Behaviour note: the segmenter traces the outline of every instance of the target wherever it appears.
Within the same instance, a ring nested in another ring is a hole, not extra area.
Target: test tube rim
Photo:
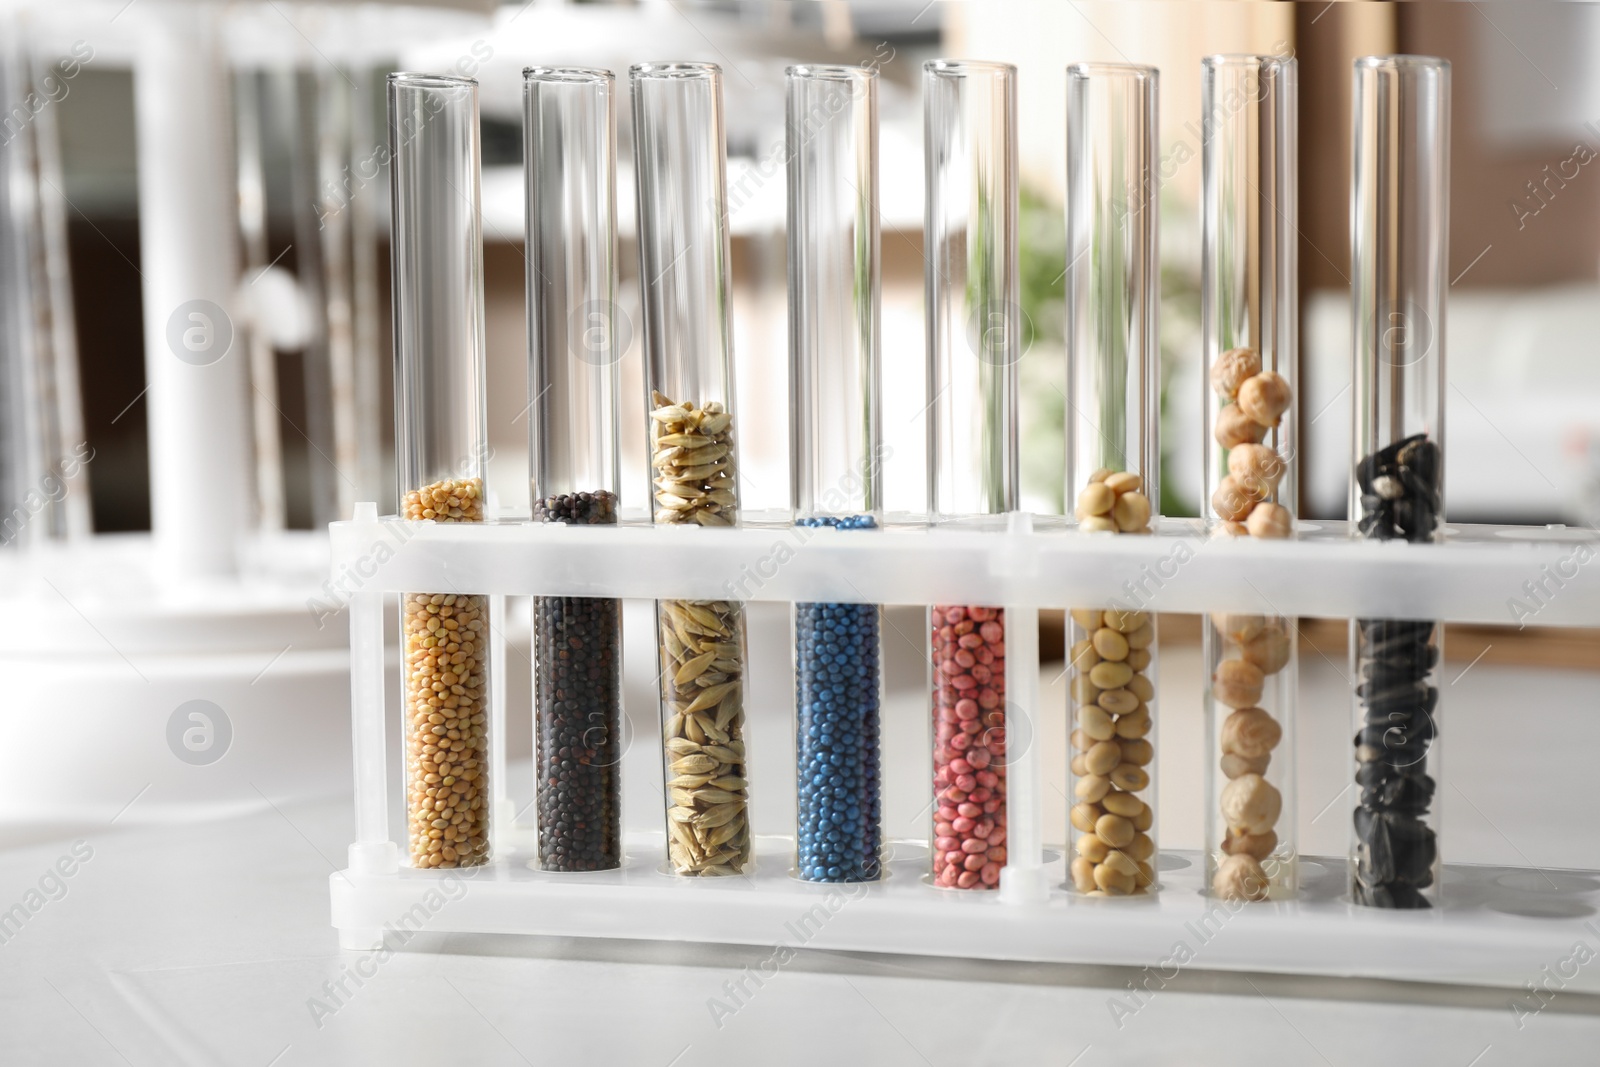
[[[390,86],[402,86],[427,89],[478,88],[479,84],[475,78],[461,76],[424,72],[391,72],[387,77],[387,81]]]
[[[1206,69],[1214,69],[1255,66],[1259,69],[1275,68],[1282,70],[1298,67],[1297,57],[1291,56],[1284,56],[1267,53],[1213,53],[1202,57],[1202,66]]]
[[[1403,53],[1358,56],[1353,62],[1354,70],[1393,71],[1409,70],[1449,72],[1452,62],[1444,57]]]
[[[1140,81],[1149,80],[1154,81],[1159,79],[1159,68],[1151,65],[1126,63],[1102,62],[1081,62],[1068,65],[1066,71],[1069,79],[1084,80],[1099,77],[1125,77]]]
[[[926,61],[923,66],[924,74],[939,77],[954,78],[964,78],[979,74],[985,74],[1012,80],[1016,78],[1018,70],[1017,65],[1000,61],[938,58]]]
[[[659,80],[715,80],[722,76],[722,68],[718,64],[705,61],[653,61],[631,65],[629,69],[630,81]]]
[[[877,80],[878,69],[849,64],[807,64],[793,64],[785,68],[786,79],[796,80],[829,81],[863,83]]]
[[[593,85],[614,84],[616,75],[609,68],[576,66],[552,66],[536,65],[523,68],[522,75],[524,83]]]

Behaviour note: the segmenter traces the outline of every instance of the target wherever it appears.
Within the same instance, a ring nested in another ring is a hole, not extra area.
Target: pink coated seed
[[[1005,769],[1003,765],[1005,686],[1003,650],[1004,614],[1000,608],[942,606],[931,609],[930,645],[933,657],[934,781],[940,804],[934,828],[933,884],[965,888],[997,886],[1002,865],[992,855],[1005,839]]]

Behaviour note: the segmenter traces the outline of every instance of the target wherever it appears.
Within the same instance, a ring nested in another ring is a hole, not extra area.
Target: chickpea
[[[1270,764],[1270,754],[1257,757],[1245,757],[1232,752],[1223,754],[1220,760],[1220,768],[1228,779],[1233,779],[1249,773],[1263,774]]]
[[[1219,523],[1212,531],[1210,539],[1229,539],[1249,536],[1249,531],[1243,523],[1228,521]]]
[[[1080,520],[1079,529],[1084,532],[1117,532],[1117,526],[1115,520],[1106,516],[1090,516]]]
[[[1272,830],[1281,812],[1282,798],[1280,792],[1260,775],[1248,774],[1232,780],[1223,790],[1221,796],[1221,811],[1231,831],[1249,834],[1261,834]]]
[[[1252,856],[1262,861],[1276,849],[1278,842],[1277,834],[1272,829],[1260,834],[1237,834],[1230,831],[1222,845],[1223,851],[1232,854],[1242,854]]]
[[[1259,634],[1266,624],[1265,617],[1258,615],[1231,613],[1213,613],[1211,617],[1212,622],[1225,639],[1238,644],[1246,643]]]
[[[1241,659],[1229,659],[1221,662],[1213,679],[1213,694],[1218,701],[1230,707],[1238,708],[1254,706],[1259,702],[1264,686],[1264,677],[1259,668]]]
[[[1225,400],[1234,400],[1243,382],[1259,373],[1261,369],[1260,355],[1250,347],[1238,347],[1222,353],[1213,364],[1210,373],[1212,387],[1217,396]]]
[[[1260,503],[1253,508],[1245,521],[1247,531],[1251,536],[1262,539],[1287,539],[1293,534],[1293,519],[1288,509],[1280,504],[1272,503]]]
[[[1226,899],[1257,901],[1267,899],[1269,882],[1265,872],[1256,858],[1246,854],[1234,854],[1227,857],[1219,865],[1212,884],[1213,891],[1216,896]]]
[[[1282,727],[1269,713],[1258,707],[1245,707],[1234,711],[1224,720],[1221,731],[1221,747],[1224,752],[1238,755],[1247,759],[1257,759],[1268,756],[1281,740]]]
[[[1259,444],[1243,444],[1231,450],[1228,457],[1228,473],[1258,498],[1265,498],[1275,490],[1286,469],[1286,465],[1277,452],[1267,446]]]
[[[1275,674],[1284,669],[1289,660],[1291,647],[1290,639],[1281,626],[1274,624],[1268,626],[1242,646],[1241,654],[1244,659],[1255,666],[1265,675]]]
[[[1225,521],[1237,522],[1246,520],[1256,506],[1258,498],[1250,492],[1233,476],[1229,475],[1222,478],[1212,496],[1211,503],[1218,516]]]
[[[1292,393],[1286,380],[1280,375],[1272,371],[1264,371],[1246,380],[1239,388],[1237,404],[1241,411],[1251,419],[1265,428],[1275,427],[1292,402]]]
[[[1237,404],[1230,403],[1218,410],[1213,431],[1214,438],[1224,449],[1232,449],[1246,443],[1259,443],[1265,436],[1267,427],[1255,421],[1243,412]]]

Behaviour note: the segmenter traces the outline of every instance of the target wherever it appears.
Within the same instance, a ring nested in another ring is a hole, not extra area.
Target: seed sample
[[[1423,891],[1432,885],[1438,852],[1435,830],[1423,821],[1430,811],[1436,784],[1427,772],[1427,755],[1436,736],[1438,691],[1432,677],[1440,657],[1440,627],[1429,621],[1363,619],[1356,622],[1357,699],[1362,722],[1354,740],[1360,798],[1353,817],[1356,837],[1352,892],[1358,903],[1391,908],[1426,908],[1432,905]],[[1359,533],[1373,539],[1429,542],[1436,536],[1441,506],[1439,449],[1425,434],[1413,435],[1366,456],[1356,467],[1361,509]]]
[[[1352,890],[1357,903],[1390,908],[1426,908],[1432,906],[1422,891],[1433,884],[1437,851],[1436,832],[1424,822],[1434,798],[1435,782],[1427,773],[1427,755],[1436,735],[1437,686],[1430,683],[1439,658],[1435,623],[1429,621],[1360,620],[1357,625],[1358,698],[1365,723],[1354,739],[1360,796],[1354,814],[1356,849]]]
[[[1214,413],[1213,436],[1223,452],[1228,472],[1218,481],[1210,502],[1218,522],[1213,536],[1249,536],[1265,539],[1284,539],[1293,535],[1293,517],[1288,507],[1278,502],[1279,484],[1289,469],[1289,460],[1261,441],[1278,430],[1283,416],[1293,404],[1292,391],[1286,379],[1272,371],[1262,371],[1259,355],[1251,348],[1235,348],[1222,353],[1211,367],[1211,384],[1223,406]]]
[[[1402,539],[1413,542],[1431,542],[1436,532],[1442,504],[1439,448],[1424,434],[1417,434],[1368,455],[1357,464],[1356,475],[1360,490],[1361,516],[1358,523],[1359,532],[1366,537],[1382,540]]]
[[[1006,778],[1005,619],[1003,608],[934,606],[930,611],[934,698],[934,779],[936,804],[933,859],[933,884],[944,888],[997,889],[1006,860],[1007,808]]]
[[[1222,649],[1222,657],[1213,673],[1211,698],[1217,708],[1228,710],[1220,722],[1215,751],[1220,753],[1218,768],[1225,782],[1214,795],[1223,831],[1221,841],[1211,838],[1211,891],[1217,897],[1252,901],[1292,895],[1297,883],[1293,843],[1280,840],[1277,829],[1287,799],[1277,783],[1289,770],[1274,765],[1272,756],[1286,735],[1285,725],[1265,706],[1287,707],[1287,697],[1276,683],[1292,662],[1291,636],[1285,619],[1243,614],[1217,614],[1210,617],[1211,642]]]
[[[1072,884],[1078,891],[1092,896],[1142,895],[1155,890],[1153,805],[1148,794],[1155,752],[1151,743],[1155,631],[1154,618],[1149,612],[1075,609],[1070,613],[1074,642],[1070,650],[1072,722],[1070,771],[1075,779],[1070,821],[1076,833],[1070,871]]]
[[[620,766],[622,738],[621,705],[621,601],[607,598],[535,597],[534,606],[536,750],[539,867],[552,871],[590,871],[617,868],[621,863],[621,827]],[[535,521],[609,525],[616,522],[615,495],[605,491],[552,495],[535,502]]]
[[[748,811],[742,686],[744,643],[741,609],[727,601],[670,600],[657,602],[662,686],[670,864],[676,873],[688,876],[718,876],[742,873],[751,860],[752,842]]]
[[[444,594],[404,594],[402,609],[405,703],[406,789],[411,864],[420,868],[453,868],[483,864],[489,859],[489,817],[486,672],[488,632],[488,598],[480,595]],[[402,510],[405,519],[453,522],[482,522],[482,484],[476,479],[440,481],[405,494]]]
[[[799,603],[795,606],[798,807],[796,873],[803,880],[823,882],[872,882],[880,876],[879,858],[881,806],[879,728],[881,682],[879,608],[872,604]],[[870,516],[800,519],[796,525],[860,529],[875,526]]]
[[[732,415],[718,402],[709,402],[697,408],[693,403],[677,403],[652,390],[653,408],[650,414],[651,458],[656,505],[655,522],[675,524],[697,523],[703,526],[731,526],[737,518]]]
[[[1088,484],[1079,495],[1075,511],[1081,530],[1093,532],[1149,533],[1151,507],[1148,498],[1141,492],[1143,485],[1140,475],[1103,469],[1091,475]]]

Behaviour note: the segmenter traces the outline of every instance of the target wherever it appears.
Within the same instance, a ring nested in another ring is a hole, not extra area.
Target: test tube
[[[1295,59],[1256,55],[1213,55],[1202,60],[1202,114],[1206,136],[1202,159],[1202,317],[1204,509],[1213,536],[1281,538],[1292,537],[1298,463],[1293,395],[1297,379],[1297,65]],[[1297,619],[1276,615],[1210,613],[1203,625],[1203,653],[1210,681],[1205,692],[1207,759],[1207,884],[1216,897],[1237,900],[1284,899],[1298,892],[1298,864],[1295,844],[1294,733],[1297,692]]]
[[[725,527],[737,525],[737,468],[734,441],[734,388],[730,324],[722,70],[711,63],[646,63],[630,68],[633,102],[653,514],[656,524]],[[741,605],[733,599],[657,601],[669,869],[682,876],[723,876],[747,872],[752,864],[752,831],[749,825],[743,694],[745,639]]]
[[[618,514],[618,363],[621,353],[616,321],[615,136],[614,76],[606,69],[534,67],[523,71],[531,496],[533,521],[581,525],[614,525]],[[535,725],[539,867],[555,871],[594,871],[621,866],[621,600],[606,598],[544,596],[533,599]]]
[[[1353,433],[1350,515],[1358,537],[1426,543],[1442,540],[1446,281],[1449,179],[1450,64],[1438,58],[1402,55],[1361,57],[1355,61],[1352,221]],[[1443,626],[1432,620],[1357,619],[1352,621],[1354,744],[1358,793],[1350,862],[1352,899],[1358,904],[1387,908],[1429,908],[1439,903],[1437,673],[1442,653]]]
[[[396,367],[396,447],[403,519],[441,522],[484,521],[484,466],[487,454],[478,92],[475,80],[430,74],[394,73],[387,81],[391,163],[393,326]],[[442,593],[409,593],[402,596],[402,638],[408,830],[412,866],[444,869],[482,864],[489,859],[488,698],[488,597],[452,589]]]
[[[1160,364],[1157,330],[1158,285],[1157,70],[1147,66],[1077,63],[1067,68],[1067,259],[1067,499],[1075,499],[1078,530],[1111,534],[1146,534],[1159,493],[1158,401]],[[1125,599],[1068,613],[1073,796],[1069,813],[1075,854],[1069,866],[1071,887],[1090,896],[1149,895],[1157,889],[1154,762],[1157,618],[1147,606],[1151,588],[1135,585]]]
[[[803,65],[787,70],[789,334],[792,403],[791,482],[797,526],[854,530],[875,528],[881,504],[877,71],[865,67]],[[880,876],[880,711],[882,688],[879,605],[854,603],[796,603],[794,613],[796,700],[797,817],[795,874],[803,880],[821,882],[872,882]]]
[[[940,60],[925,63],[923,77],[925,130],[927,369],[930,515],[935,523],[959,523],[1015,510],[1017,498],[1017,373],[1021,350],[1017,239],[1016,68],[1002,63]],[[931,878],[936,887],[995,890],[1005,865],[1007,835],[1005,617],[1003,606],[933,605],[929,614],[935,802]]]

